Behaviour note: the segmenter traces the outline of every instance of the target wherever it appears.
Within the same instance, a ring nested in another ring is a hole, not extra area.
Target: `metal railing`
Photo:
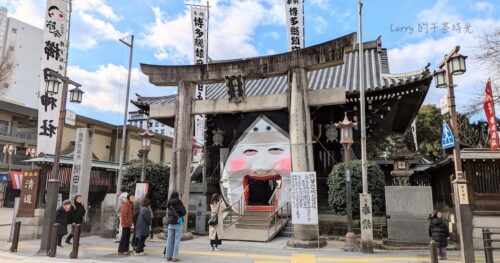
[[[249,186],[247,185],[244,189],[238,201],[228,206],[225,210],[229,210],[230,208],[229,219],[229,223],[228,225],[223,228],[226,229],[238,222],[241,218],[241,215],[244,213],[245,209],[244,210],[245,205],[244,198]],[[236,210],[232,208],[236,206],[237,206],[237,217],[233,222],[233,217],[232,212]]]
[[[273,233],[276,233],[278,225],[279,222],[279,227],[281,227],[282,222],[278,220],[285,220],[285,223],[287,223],[289,219],[291,214],[290,211],[289,202],[287,202],[277,209],[274,210],[267,218],[267,233],[268,241],[271,236],[270,235],[270,231],[273,227],[274,229]]]
[[[489,229],[487,228],[483,228],[483,242],[485,254],[485,262],[488,263],[494,263],[493,250],[500,250],[500,248],[497,248],[493,247],[493,243],[497,242],[500,243],[500,239],[496,238],[492,238],[492,235],[500,235],[500,231],[493,232]]]

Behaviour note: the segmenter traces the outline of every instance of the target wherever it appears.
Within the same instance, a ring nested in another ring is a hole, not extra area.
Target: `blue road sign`
[[[449,126],[446,121],[443,120],[443,130],[441,142],[442,142],[442,149],[446,149],[454,147],[454,137],[452,132]]]

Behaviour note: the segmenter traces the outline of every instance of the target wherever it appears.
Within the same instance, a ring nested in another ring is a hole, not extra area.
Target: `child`
[[[431,220],[429,227],[429,235],[435,242],[438,252],[438,256],[440,260],[446,260],[447,258],[446,248],[448,244],[447,245],[447,240],[449,236],[449,231],[447,226],[442,219],[442,212],[437,212]]]

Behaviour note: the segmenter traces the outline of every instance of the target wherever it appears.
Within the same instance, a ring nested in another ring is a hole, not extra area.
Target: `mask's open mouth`
[[[246,189],[244,193],[244,203],[247,211],[271,211],[277,206],[279,195],[279,189],[281,186],[281,175],[261,176],[252,176],[248,175],[244,177],[243,184],[243,189]]]

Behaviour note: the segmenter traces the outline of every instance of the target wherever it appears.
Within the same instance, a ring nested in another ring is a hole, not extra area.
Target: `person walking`
[[[65,200],[59,208],[57,209],[55,223],[58,223],[58,234],[57,245],[62,248],[62,238],[67,234],[68,234],[67,226],[68,222],[68,216],[70,209],[71,204],[70,200]]]
[[[448,244],[447,240],[449,236],[449,230],[447,226],[442,219],[442,213],[437,211],[434,216],[430,222],[429,229],[429,235],[435,242],[437,248],[438,256],[440,260],[447,260],[447,254],[446,249]]]
[[[181,236],[183,231],[184,217],[186,213],[186,209],[179,197],[179,193],[173,190],[167,203],[167,217],[168,231],[166,245],[166,253],[167,261],[177,262],[181,260],[178,257]]]
[[[147,198],[145,198],[139,213],[135,227],[136,246],[135,255],[144,255],[144,246],[146,238],[149,236],[150,228],[152,221],[152,216],[151,211],[149,207],[151,201]]]
[[[122,233],[118,249],[118,253],[121,255],[128,256],[129,254],[130,238],[131,229],[133,221],[133,214],[132,207],[135,200],[134,194],[128,194],[126,202],[123,203],[120,209],[120,221],[122,229]]]
[[[211,250],[214,251],[214,250],[218,251],[222,250],[219,247],[222,243],[221,239],[223,238],[223,234],[224,230],[223,225],[223,212],[226,208],[225,202],[220,194],[214,193],[212,196],[210,205],[211,209],[211,219],[216,216],[217,218],[217,224],[215,224],[209,225],[209,234]],[[210,224],[210,220],[209,223]]]
[[[120,242],[122,233],[122,229],[120,219],[120,213],[122,204],[126,202],[128,194],[125,187],[122,187],[120,190],[121,194],[120,192],[118,203],[116,209],[117,214],[118,218],[118,232],[116,236],[115,243],[119,243]]]
[[[83,223],[83,219],[86,213],[86,211],[82,203],[82,199],[81,195],[76,195],[74,199],[74,203],[71,205],[68,217],[68,223],[71,224],[71,232],[68,236],[65,241],[65,243],[69,244],[73,244],[70,242],[74,235],[75,227],[77,224],[81,224]]]

